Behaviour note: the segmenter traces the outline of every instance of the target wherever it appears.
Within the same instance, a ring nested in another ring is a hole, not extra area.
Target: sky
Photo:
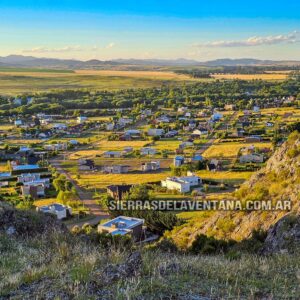
[[[183,58],[204,61],[221,58],[250,58],[280,60],[300,60],[300,1],[256,0],[216,0],[212,1],[194,0],[122,0],[87,0],[81,1],[71,0],[34,0],[0,0],[0,56],[17,54],[40,57],[70,58],[83,60],[96,59],[105,60],[121,58],[151,59],[155,58],[170,59]]]

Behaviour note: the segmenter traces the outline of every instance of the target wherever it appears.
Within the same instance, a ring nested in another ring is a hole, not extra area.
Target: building
[[[149,147],[144,147],[140,149],[140,154],[143,155],[155,155],[157,152],[157,150],[153,148]]]
[[[23,121],[18,119],[19,120],[15,120],[14,123],[14,125],[18,127],[19,126],[23,125]]]
[[[67,125],[63,123],[57,123],[53,124],[52,128],[55,130],[66,130],[67,129]]]
[[[122,155],[123,154],[119,151],[107,151],[103,153],[103,156],[106,158],[120,158]]]
[[[181,193],[186,193],[190,192],[192,187],[200,185],[202,182],[201,178],[189,172],[188,176],[176,177],[167,177],[166,180],[161,181],[161,183],[162,187],[166,187],[169,190],[176,190]]]
[[[128,173],[130,166],[126,165],[111,165],[109,166],[104,166],[103,168],[103,172],[106,173],[117,174]]]
[[[31,199],[35,199],[46,196],[45,195],[45,184],[42,182],[25,182],[23,186],[21,186],[21,192],[23,197],[29,196],[33,198]]]
[[[78,124],[82,124],[86,122],[88,119],[88,118],[84,116],[80,116],[78,117],[77,118],[77,122]]]
[[[101,233],[109,233],[112,235],[130,235],[133,239],[137,241],[141,240],[143,232],[143,229],[144,219],[135,218],[131,217],[123,216],[118,216],[118,217],[103,224],[98,225],[98,232]]]
[[[72,209],[68,206],[63,205],[61,204],[56,203],[46,206],[38,207],[37,210],[38,211],[55,215],[59,220],[65,219],[70,216],[72,215]]]
[[[56,144],[48,144],[44,145],[44,149],[48,151],[62,151],[67,150],[68,146],[67,143],[58,143]]]
[[[148,162],[142,163],[141,168],[141,170],[145,172],[149,171],[153,171],[161,169],[160,168],[160,162],[158,161],[150,161],[152,162]]]
[[[261,142],[262,140],[261,136],[257,135],[251,135],[253,136],[245,137],[245,142],[248,143],[252,143]]]
[[[251,153],[253,154],[249,154],[240,156],[239,161],[241,163],[263,163],[264,159],[264,155],[255,153]]]
[[[78,169],[82,171],[94,170],[95,168],[95,164],[93,160],[89,159],[79,159],[78,162]]]
[[[148,128],[147,134],[150,136],[161,136],[165,133],[164,129],[156,128],[150,128],[149,130]]]
[[[122,200],[124,194],[129,193],[129,192],[133,185],[127,185],[123,184],[125,185],[113,185],[107,186],[107,192],[110,196],[116,200]]]
[[[218,121],[222,119],[221,118],[224,116],[220,113],[216,112],[212,115],[211,119],[214,121]]]
[[[184,164],[184,157],[182,156],[176,156],[175,155],[174,160],[173,162],[175,167],[179,167]]]

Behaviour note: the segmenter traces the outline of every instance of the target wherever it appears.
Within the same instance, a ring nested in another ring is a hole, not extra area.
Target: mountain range
[[[105,61],[95,59],[84,61],[72,59],[43,58],[39,58],[31,56],[15,55],[8,55],[10,56],[0,57],[0,67],[21,67],[66,68],[73,69],[96,68],[94,69],[110,66],[143,66],[176,67],[207,66],[211,67],[216,66],[246,66],[279,65],[300,65],[300,61],[285,61],[261,60],[248,58],[238,59],[219,59],[203,62],[182,58],[172,60],[166,59],[116,59]]]

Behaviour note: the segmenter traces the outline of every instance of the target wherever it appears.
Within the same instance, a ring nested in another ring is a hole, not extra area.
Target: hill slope
[[[217,237],[221,239],[233,239],[238,241],[249,238],[254,230],[267,230],[284,216],[290,213],[300,215],[299,201],[300,189],[300,133],[293,133],[289,138],[274,154],[267,163],[265,168],[254,174],[249,181],[245,182],[238,191],[234,193],[235,198],[244,201],[248,200],[253,201],[272,200],[272,204],[280,200],[290,200],[292,204],[292,211],[250,211],[220,212],[199,212],[196,216],[180,227],[173,230],[168,236],[172,237],[177,244],[183,248],[189,246],[198,234],[203,234]]]

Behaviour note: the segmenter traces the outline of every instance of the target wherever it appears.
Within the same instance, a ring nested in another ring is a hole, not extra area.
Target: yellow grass
[[[237,156],[238,152],[239,152],[240,148],[245,147],[251,145],[247,143],[225,143],[223,144],[214,144],[206,150],[203,154],[204,157],[209,158],[215,158],[219,157],[219,158],[223,157],[226,158],[233,157]],[[255,143],[251,144],[258,148],[269,148],[271,147],[271,143],[267,143],[264,142],[260,143]]]
[[[53,198],[49,199],[45,199],[39,200],[34,201],[34,205],[37,207],[39,207],[53,204],[54,203],[58,203],[57,199]]]
[[[169,79],[189,80],[193,80],[192,78],[187,75],[177,74],[173,72],[167,71],[132,71],[110,70],[76,70],[75,72],[76,74],[85,75],[111,76],[126,77],[141,78],[160,79],[164,79],[171,80]]]
[[[4,172],[8,171],[8,167],[7,164],[0,164],[0,172]]]
[[[154,173],[150,174],[80,174],[79,184],[85,187],[90,188],[104,188],[112,184],[140,184],[158,181],[165,179],[169,174],[167,173]]]
[[[203,179],[220,180],[225,180],[223,181],[230,180],[246,180],[250,178],[253,173],[254,172],[243,172],[223,171],[219,171],[213,172],[205,170],[202,170],[195,173]]]
[[[265,80],[285,80],[288,76],[288,74],[285,74],[273,73],[271,74],[213,74],[212,77],[216,79],[231,79],[250,80],[260,80],[258,79]]]

